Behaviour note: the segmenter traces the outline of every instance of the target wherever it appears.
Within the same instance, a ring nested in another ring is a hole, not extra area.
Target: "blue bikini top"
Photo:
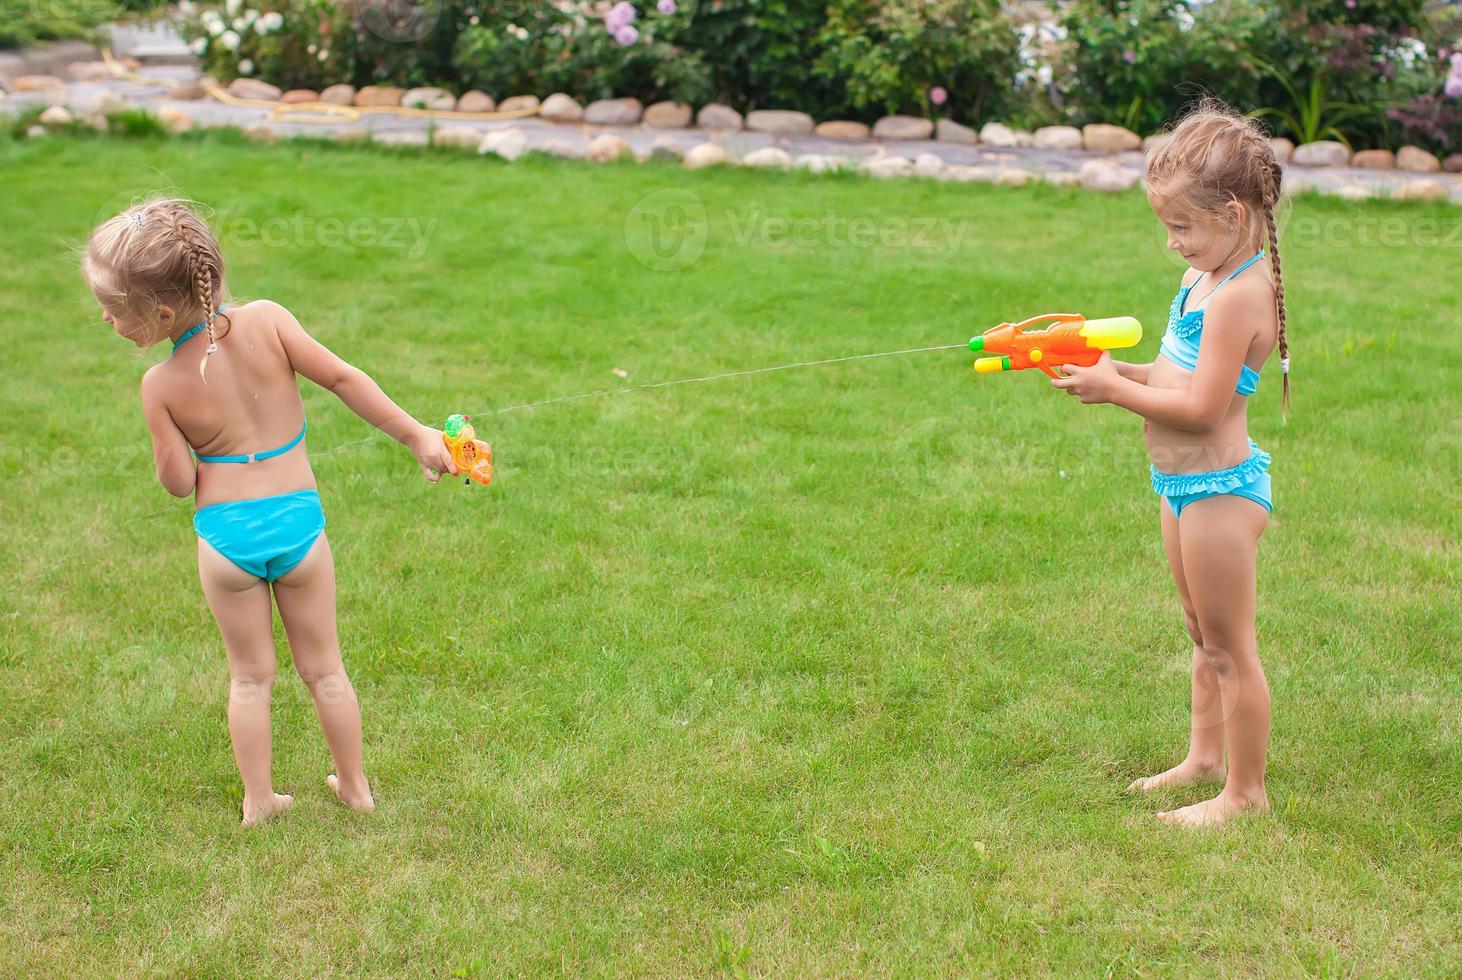
[[[296,436],[284,445],[276,449],[252,454],[210,456],[194,453],[199,462],[219,463],[249,463],[277,457],[289,451],[302,441],[306,433],[307,421]],[[174,354],[180,346],[206,328],[208,321],[203,321],[187,330],[173,342]],[[219,312],[225,312],[227,307],[219,306]]]
[[[1184,312],[1187,296],[1203,277],[1204,273],[1191,284],[1182,287],[1171,303],[1167,329],[1161,343],[1160,353],[1179,366],[1189,371],[1196,370],[1203,325],[1204,307]],[[1248,396],[1256,392],[1260,374],[1244,363],[1236,387],[1236,393]],[[1227,276],[1210,292],[1209,296],[1266,254],[1261,250]]]

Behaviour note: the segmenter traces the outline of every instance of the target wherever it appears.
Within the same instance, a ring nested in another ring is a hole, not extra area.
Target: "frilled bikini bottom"
[[[1220,495],[1233,495],[1255,501],[1269,511],[1273,509],[1270,478],[1267,471],[1272,458],[1250,439],[1250,456],[1242,463],[1223,470],[1186,474],[1165,474],[1151,466],[1152,489],[1166,499],[1175,517],[1179,517],[1186,506],[1196,501]]]

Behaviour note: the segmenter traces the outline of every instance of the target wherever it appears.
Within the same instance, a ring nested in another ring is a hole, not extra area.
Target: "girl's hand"
[[[443,471],[455,476],[459,473],[443,439],[443,433],[439,430],[423,425],[410,441],[409,445],[422,469],[424,477],[435,484]]]
[[[1051,380],[1052,386],[1077,396],[1085,405],[1110,402],[1113,389],[1121,376],[1107,353],[1103,352],[1097,363],[1089,367],[1068,364],[1062,369],[1068,377]]]

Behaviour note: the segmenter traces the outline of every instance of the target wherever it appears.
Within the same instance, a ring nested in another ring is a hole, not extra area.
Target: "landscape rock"
[[[926,140],[932,137],[934,130],[934,123],[930,120],[919,117],[904,115],[889,115],[877,120],[872,131],[873,138],[888,140]]]
[[[1290,160],[1296,165],[1322,167],[1344,167],[1349,162],[1350,152],[1345,145],[1337,141],[1324,140],[1301,144],[1294,149]]]
[[[478,154],[495,154],[508,161],[517,160],[527,150],[527,141],[523,132],[515,128],[491,130],[482,137],[478,147]]]
[[[286,104],[305,104],[319,101],[319,93],[309,89],[293,89],[283,93],[279,101]]]
[[[464,93],[457,101],[454,111],[466,113],[487,113],[496,111],[496,104],[493,98],[489,95],[480,91],[474,90]]]
[[[509,113],[523,112],[531,114],[538,111],[541,104],[539,98],[535,95],[517,95],[504,99],[497,107],[496,112]]]
[[[750,167],[773,169],[788,169],[791,165],[791,158],[787,152],[777,147],[764,147],[748,154],[741,159],[741,164]]]
[[[638,99],[632,98],[598,100],[590,103],[584,110],[583,121],[592,125],[630,126],[639,123],[643,113],[643,105]]]
[[[243,135],[251,141],[265,143],[277,143],[281,138],[281,134],[270,126],[263,124],[255,124],[243,128]]]
[[[355,92],[354,105],[358,107],[395,107],[400,106],[404,91],[398,88],[387,86],[366,86]]]
[[[886,179],[911,176],[914,172],[914,165],[912,161],[902,156],[877,156],[865,159],[863,165],[865,172],[874,177],[881,179]]]
[[[735,131],[743,128],[744,122],[742,115],[734,109],[725,105],[717,103],[711,103],[702,107],[696,115],[696,125],[701,129]]]
[[[644,110],[642,124],[648,127],[658,129],[684,129],[690,125],[692,118],[692,110],[688,104],[668,101],[661,101],[651,105]]]
[[[1118,152],[1141,149],[1142,140],[1138,135],[1125,127],[1098,123],[1085,126],[1082,130],[1083,145],[1087,150],[1101,152]]]
[[[585,116],[584,110],[577,101],[567,94],[559,92],[551,94],[543,101],[538,110],[538,117],[554,123],[576,123],[582,121]]]
[[[1448,195],[1446,190],[1439,181],[1428,179],[1410,179],[1397,188],[1393,195],[1396,199],[1432,202],[1446,199]]]
[[[651,159],[681,161],[685,154],[685,150],[677,138],[668,134],[657,137],[653,142],[650,153]]]
[[[867,140],[870,135],[870,128],[864,123],[846,120],[837,120],[820,123],[814,129],[814,135],[825,138],[855,140]]]
[[[978,134],[974,129],[949,119],[940,119],[935,125],[935,139],[940,142],[968,145],[973,145],[979,142]]]
[[[69,127],[76,119],[68,108],[58,105],[54,105],[45,109],[38,118],[38,122],[47,129]]]
[[[1271,148],[1274,154],[1276,161],[1282,165],[1291,161],[1295,148],[1295,144],[1287,138],[1281,137],[1274,137],[1269,140]]]
[[[552,138],[544,141],[535,148],[539,152],[562,159],[584,159],[586,150],[579,144],[564,139]]]
[[[104,61],[77,61],[69,64],[66,69],[66,73],[74,80],[95,82],[108,80],[112,77],[110,70]]]
[[[745,127],[753,132],[768,133],[776,135],[801,135],[811,133],[815,127],[811,117],[805,113],[791,110],[754,110],[746,116]]]
[[[1356,152],[1351,158],[1350,165],[1357,168],[1377,170],[1392,170],[1396,168],[1396,155],[1387,149],[1369,149]]]
[[[456,147],[462,149],[478,149],[483,139],[483,133],[478,130],[465,126],[447,126],[434,132],[432,139],[434,145],[441,146]]]
[[[321,92],[319,101],[328,104],[344,106],[349,106],[354,104],[356,92],[355,86],[347,84],[335,84],[326,88]]]
[[[684,158],[684,165],[689,169],[698,169],[723,164],[728,161],[728,155],[725,149],[719,145],[707,142],[695,146],[686,151]]]
[[[178,133],[190,130],[193,126],[193,121],[187,113],[175,106],[163,105],[156,110],[156,114],[159,121],[169,132]]]
[[[450,92],[438,87],[419,87],[405,91],[401,99],[401,105],[405,107],[419,108],[434,111],[452,111],[456,104],[456,97]]]
[[[15,92],[20,93],[65,90],[66,82],[61,78],[51,75],[20,75],[10,79],[10,84]]]
[[[1087,160],[1079,169],[1078,176],[1081,186],[1089,190],[1106,191],[1122,191],[1134,186],[1141,176],[1139,171],[1122,167],[1105,160]]]
[[[1462,153],[1453,153],[1446,157],[1442,162],[1442,170],[1449,173],[1462,173]]]
[[[1074,126],[1054,125],[1038,128],[1033,134],[1033,147],[1056,150],[1078,150],[1083,148],[1083,136],[1081,131]]]
[[[928,177],[938,177],[945,168],[945,163],[937,154],[925,152],[920,154],[915,158],[913,170],[917,176]]]
[[[1396,168],[1401,171],[1413,173],[1433,173],[1440,172],[1442,168],[1441,160],[1435,155],[1419,147],[1412,145],[1405,145],[1396,153]]]
[[[1018,131],[998,122],[992,122],[984,125],[979,132],[979,140],[981,144],[999,147],[1029,146],[1033,142],[1030,134],[1023,131]]]
[[[235,78],[227,87],[228,94],[236,98],[272,102],[277,102],[282,94],[278,87],[258,79],[246,78]]]
[[[586,159],[595,163],[605,163],[632,156],[632,150],[628,143],[620,137],[610,134],[601,134],[589,142],[585,155]]]

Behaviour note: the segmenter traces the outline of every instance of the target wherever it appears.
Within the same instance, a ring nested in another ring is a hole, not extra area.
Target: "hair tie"
[[[1281,373],[1288,376],[1290,369],[1290,359],[1287,357],[1281,357],[1280,362]]]
[[[141,212],[133,212],[130,216],[131,222],[135,230],[141,231],[143,226],[143,218]]]

